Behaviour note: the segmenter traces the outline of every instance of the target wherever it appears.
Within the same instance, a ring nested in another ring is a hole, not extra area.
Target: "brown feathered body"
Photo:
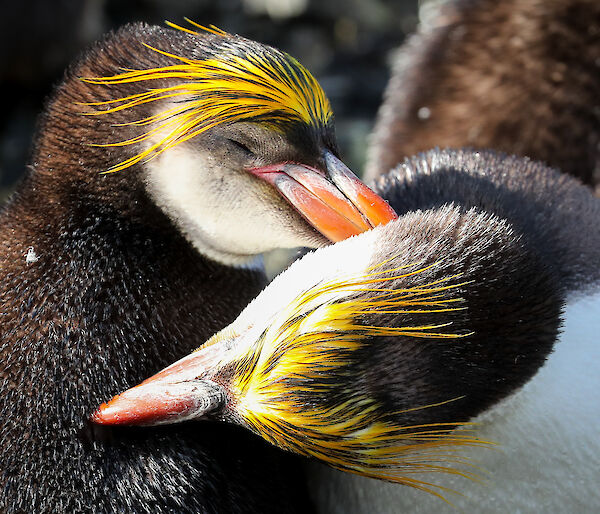
[[[398,52],[374,133],[366,172],[368,179],[386,173],[405,158],[430,148],[490,148],[539,160],[577,177],[588,185],[598,185],[600,164],[600,4],[595,0],[538,0],[530,1],[461,0],[445,3]]]

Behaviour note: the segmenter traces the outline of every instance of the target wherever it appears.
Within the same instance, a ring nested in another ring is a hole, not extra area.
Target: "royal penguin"
[[[494,0],[449,0],[423,10],[421,29],[403,45],[393,59],[392,77],[386,89],[369,148],[365,177],[369,180],[390,170],[405,158],[435,147],[494,149],[535,159],[573,175],[592,187],[600,185],[600,3],[595,0],[514,0],[498,2]]]
[[[272,248],[302,246],[317,247],[360,232],[394,216],[388,205],[358,181],[338,158],[329,102],[316,80],[301,64],[285,53],[214,28],[164,28],[133,24],[105,37],[70,67],[50,98],[41,117],[26,178],[0,216],[0,512],[48,512],[310,512],[311,508],[296,464],[255,437],[229,427],[209,426],[193,431],[161,430],[140,434],[100,430],[86,421],[91,410],[101,401],[134,384],[188,352],[232,321],[266,283],[257,255]]]
[[[230,325],[188,356],[98,408],[91,417],[98,424],[165,424],[197,418],[226,421],[245,427],[276,446],[328,463],[310,467],[309,486],[319,513],[457,512],[585,512],[600,509],[597,485],[600,409],[595,393],[600,385],[600,269],[600,200],[575,179],[529,159],[490,152],[435,150],[414,157],[379,179],[375,188],[399,212],[398,220],[305,256],[274,280]]]

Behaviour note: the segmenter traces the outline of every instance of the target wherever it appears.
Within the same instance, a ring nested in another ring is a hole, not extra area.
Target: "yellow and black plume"
[[[476,211],[449,206],[436,210],[411,213],[388,224],[304,257],[275,279],[229,326],[192,354],[102,407],[95,418],[102,423],[153,424],[207,416],[239,423],[279,447],[320,460],[340,470],[408,485],[442,496],[443,491],[422,474],[441,472],[476,478],[464,447],[489,446],[472,422],[517,389],[538,368],[540,349],[556,336],[558,312],[545,301],[553,294],[546,276],[536,271],[518,236],[507,223]],[[186,389],[202,386],[203,403]],[[151,398],[152,411],[139,398]],[[178,405],[169,403],[174,394]]]
[[[461,299],[446,294],[465,285],[450,277],[406,288],[390,287],[406,277],[419,275],[432,267],[410,267],[374,270],[357,277],[338,278],[320,284],[304,292],[278,312],[264,332],[226,369],[233,377],[228,387],[232,408],[243,424],[270,442],[282,448],[323,461],[340,470],[409,485],[435,493],[432,484],[410,477],[414,473],[437,471],[472,476],[470,472],[455,467],[466,462],[451,454],[462,446],[488,444],[469,435],[469,424],[460,421],[402,426],[397,421],[408,411],[433,408],[439,405],[418,405],[399,411],[389,411],[389,406],[379,401],[374,391],[361,385],[360,370],[369,359],[369,346],[386,343],[385,336],[436,339],[457,339],[471,334],[452,332],[447,323],[394,326],[364,324],[374,314],[385,316],[407,315],[413,320],[423,316],[441,315],[461,309]],[[394,377],[386,377],[380,383],[392,382]]]
[[[207,34],[168,23],[173,27],[195,36],[215,38],[212,54],[202,58],[191,58],[154,47],[144,42],[139,43],[166,58],[171,64],[147,69],[127,70],[112,76],[82,78],[87,83],[100,86],[110,86],[135,83],[148,83],[142,92],[109,100],[84,103],[95,109],[84,114],[94,116],[112,114],[156,102],[158,106],[153,114],[119,124],[119,125],[148,127],[139,135],[130,139],[95,145],[109,147],[146,143],[144,148],[137,154],[112,167],[109,171],[118,171],[155,156],[219,124],[240,121],[260,122],[276,130],[295,122],[316,128],[327,126],[333,118],[330,104],[320,85],[305,67],[288,54],[212,27],[207,28],[191,23]]]

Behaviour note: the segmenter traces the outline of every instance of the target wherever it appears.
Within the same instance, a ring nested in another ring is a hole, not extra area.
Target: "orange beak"
[[[134,425],[143,426],[175,423],[195,418],[205,417],[224,408],[227,400],[227,394],[224,388],[212,380],[212,374],[227,351],[227,344],[206,344],[196,351],[184,357],[138,385],[125,391],[99,406],[90,418],[93,422],[103,425]]]
[[[273,185],[282,195],[307,221],[312,226],[332,242],[337,242],[397,218],[396,214],[389,204],[364,184],[338,159],[328,150],[325,154],[326,173],[308,165],[293,163],[279,163],[249,170],[249,172]]]

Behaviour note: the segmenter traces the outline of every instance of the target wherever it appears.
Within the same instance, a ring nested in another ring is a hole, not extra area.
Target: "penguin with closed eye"
[[[34,143],[28,175],[0,216],[0,512],[129,512],[306,512],[312,510],[296,462],[241,430],[210,426],[192,432],[161,429],[145,434],[100,429],[86,423],[90,411],[99,402],[146,377],[185,354],[232,321],[266,283],[258,255],[269,249],[302,246],[318,247],[363,231],[394,215],[388,205],[353,176],[337,156],[330,105],[318,83],[302,65],[285,53],[214,28],[195,27],[179,30],[134,24],[113,33],[87,51],[66,73],[45,107]]]

